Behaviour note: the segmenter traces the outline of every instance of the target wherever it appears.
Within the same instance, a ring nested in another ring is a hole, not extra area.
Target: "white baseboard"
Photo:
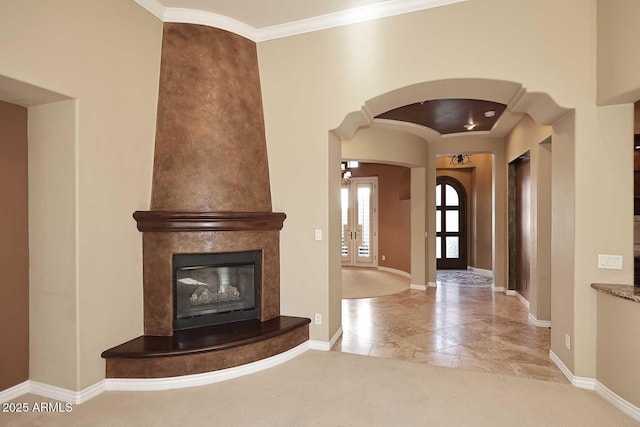
[[[550,350],[549,355],[551,359],[573,385],[579,388],[595,391],[599,396],[606,400],[619,410],[637,421],[640,421],[640,408],[629,402],[611,390],[599,381],[595,379],[584,377],[578,377],[572,374],[565,364]]]
[[[378,270],[395,274],[402,276],[402,277],[411,278],[411,274],[407,272],[397,269],[387,267],[383,267],[379,266],[377,268]]]
[[[5,402],[11,400],[28,393],[63,402],[77,404],[81,404],[106,391],[105,380],[99,382],[80,391],[74,391],[35,381],[29,380],[1,392],[0,393],[0,402]]]
[[[485,276],[492,277],[493,275],[493,271],[491,270],[483,269],[470,266],[467,269],[475,273]]]
[[[83,403],[97,396],[107,390],[105,383],[106,380],[102,380],[97,383],[86,388],[80,391],[74,391],[34,381],[30,381],[29,389],[29,393],[48,398],[64,402],[79,404]]]
[[[503,288],[502,286],[498,287],[495,284],[495,283],[492,283],[491,285],[491,289],[495,292],[505,292],[504,286]]]
[[[342,334],[344,332],[341,325],[329,342],[314,340],[309,340],[309,348],[313,350],[325,351],[329,351]]]
[[[576,387],[589,390],[595,390],[596,386],[596,380],[592,378],[575,376],[566,366],[557,355],[550,350],[549,355],[550,358],[562,372],[569,381]]]
[[[530,310],[530,302],[523,296],[520,293],[516,291],[515,294],[516,297],[526,306],[527,310]]]
[[[434,282],[428,282],[428,286],[433,288],[437,288],[437,284]]]
[[[427,285],[421,284],[411,284],[410,287],[410,289],[417,290],[426,291],[427,287]]]
[[[310,341],[307,341],[290,350],[265,359],[239,366],[205,373],[165,378],[134,379],[108,378],[80,391],[74,391],[30,380],[0,392],[0,402],[5,402],[16,398],[24,394],[29,393],[67,403],[81,404],[97,396],[105,391],[150,391],[176,389],[210,384],[250,374],[270,368],[292,359],[310,349]],[[336,341],[342,332],[341,327],[334,337]]]
[[[20,396],[29,392],[29,381],[27,380],[0,392],[0,403],[8,402]]]
[[[538,320],[533,314],[529,313],[529,319],[534,325],[538,327],[551,328],[551,321],[543,320]]]
[[[177,389],[211,384],[258,372],[273,367],[290,360],[309,350],[311,342],[307,341],[287,351],[265,359],[239,366],[206,373],[164,378],[132,379],[109,378],[105,380],[107,391],[151,391]]]
[[[330,341],[329,346],[329,350],[333,347],[337,340],[341,337],[343,333],[343,329],[342,326],[340,326]]]
[[[596,386],[595,390],[597,394],[617,408],[621,411],[635,420],[640,422],[640,408],[622,398],[603,384],[596,380]]]
[[[516,295],[516,291],[514,290],[504,290],[504,293],[508,296],[514,296]]]

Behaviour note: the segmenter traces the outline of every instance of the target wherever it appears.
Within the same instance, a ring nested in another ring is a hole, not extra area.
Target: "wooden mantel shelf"
[[[190,232],[213,231],[266,231],[282,229],[286,214],[275,212],[197,212],[175,211],[137,211],[132,215],[137,222],[137,229],[142,232]]]

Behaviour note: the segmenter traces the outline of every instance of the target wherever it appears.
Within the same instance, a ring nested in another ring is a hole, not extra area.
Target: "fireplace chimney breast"
[[[279,233],[286,215],[272,212],[266,144],[256,46],[254,42],[226,31],[201,25],[164,23],[151,203],[151,211],[138,211],[133,215],[143,236],[145,335],[172,335],[174,313],[172,260],[176,254],[205,254],[251,251],[261,252],[259,320],[263,322],[279,316]]]
[[[206,211],[271,212],[271,201],[266,144],[256,44],[238,35],[219,29],[199,25],[164,23],[152,191],[151,210],[170,211]]]

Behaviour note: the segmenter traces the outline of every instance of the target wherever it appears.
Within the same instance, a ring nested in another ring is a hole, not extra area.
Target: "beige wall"
[[[27,142],[27,108],[0,101],[0,198],[3,202],[0,211],[0,268],[2,274],[2,296],[0,300],[0,336],[4,337],[4,342],[0,349],[0,391],[27,380],[29,376],[29,268],[28,213],[28,165]]]
[[[329,166],[328,183],[328,203],[330,216],[327,223],[323,224],[323,228],[328,231],[325,237],[329,244],[327,248],[329,290],[328,299],[323,302],[323,312],[329,313],[322,326],[310,325],[310,328],[319,328],[318,336],[324,331],[324,335],[330,338],[336,336],[341,327],[342,313],[342,279],[341,270],[342,266],[341,247],[341,200],[340,196],[341,180],[341,140],[329,132],[329,147],[328,162]],[[291,298],[291,288],[284,288],[284,291],[289,292],[287,300],[304,301],[304,298]],[[305,317],[308,313],[302,304],[295,309]],[[290,311],[292,306],[287,306],[285,310]],[[331,300],[334,304],[328,304]],[[283,290],[281,285],[281,296]],[[332,224],[335,228],[330,228]]]
[[[567,297],[553,301],[559,317],[553,331],[552,348],[578,376],[595,376],[595,300],[588,287],[594,279],[631,282],[632,272],[628,261],[623,271],[597,270],[596,254],[608,249],[631,260],[631,217],[626,205],[616,194],[632,194],[631,166],[626,173],[617,160],[629,143],[615,130],[632,124],[632,116],[603,113],[596,105],[596,0],[571,0],[560,2],[549,0],[472,0],[449,6],[260,43],[258,47],[262,84],[274,209],[288,212],[288,227],[282,234],[282,286],[286,289],[303,286],[308,290],[300,300],[283,299],[283,309],[294,303],[310,314],[327,299],[327,247],[295,236],[310,236],[313,228],[328,221],[327,186],[327,130],[337,127],[348,114],[359,109],[364,102],[387,92],[416,83],[456,77],[473,77],[520,82],[528,91],[548,93],[559,105],[576,110],[575,116],[563,122],[569,150],[565,152],[575,163],[575,173],[562,172],[567,184],[554,184],[556,195],[553,203],[556,237],[552,242],[552,258],[565,255],[555,266],[555,282]],[[484,51],[471,49],[463,55],[453,54],[479,34],[500,44],[487,62]],[[498,188],[504,195],[496,197],[496,226],[506,223],[506,188]],[[503,254],[494,258],[496,281],[506,284],[506,262]],[[505,182],[506,161],[496,153],[496,182]],[[574,349],[565,353],[560,347],[565,333],[571,333],[575,329]],[[507,248],[505,228],[496,228],[495,248]],[[607,183],[617,181],[619,191],[606,193],[599,182],[603,174]],[[433,245],[430,218],[428,222],[427,253]],[[610,224],[606,232],[592,232],[604,222]],[[434,275],[433,262],[428,254],[428,275]],[[436,180],[427,169],[427,189]],[[310,267],[300,256],[317,261]]]
[[[638,18],[640,14],[640,3],[636,0],[597,0],[597,48],[598,52],[597,61],[597,99],[599,104],[632,103],[640,100],[640,74],[636,71],[640,70],[640,52],[634,48],[636,42],[640,37],[640,26],[638,26]]]
[[[474,223],[473,227],[475,236],[476,243],[472,249],[472,258],[474,262],[473,266],[480,269],[491,270],[493,262],[492,253],[493,236],[492,227],[493,205],[492,201],[493,197],[492,169],[493,155],[489,154],[477,154],[473,156],[473,161],[476,165],[472,173],[474,192]]]
[[[597,312],[598,316],[597,337],[597,379],[608,388],[632,404],[640,408],[640,371],[637,367],[640,350],[640,342],[637,335],[637,327],[640,323],[640,307],[637,303],[608,295],[600,293],[597,296]]]
[[[56,156],[46,159],[47,171],[56,177],[56,183],[45,183],[42,172],[29,177],[38,182],[30,187],[32,199],[48,205],[72,223],[53,224],[46,211],[30,210],[31,230],[50,230],[39,238],[50,242],[30,246],[31,253],[40,252],[46,263],[69,266],[53,277],[42,278],[40,301],[32,301],[32,322],[46,324],[48,354],[37,354],[32,346],[31,358],[42,359],[42,366],[32,372],[32,378],[74,390],[82,389],[104,378],[104,363],[99,354],[105,349],[142,334],[142,290],[141,237],[131,217],[133,211],[149,207],[162,26],[159,21],[130,0],[98,1],[67,0],[55,3],[37,0],[30,2],[3,3],[0,22],[0,74],[77,99],[72,132],[78,143],[72,148],[65,146],[63,158]],[[59,245],[52,247],[57,235],[48,226],[67,231]],[[43,157],[49,149],[43,145],[41,151],[29,152],[30,157]],[[48,119],[54,116],[44,110],[43,126],[55,124]],[[53,193],[45,190],[54,184],[59,187]],[[63,129],[69,124],[58,123]]]
[[[396,269],[409,273],[411,269],[411,210],[410,189],[410,170],[405,167],[375,163],[360,163],[359,167],[352,169],[352,177],[378,177],[378,266]]]
[[[30,379],[36,381],[73,390],[77,388],[79,355],[78,281],[77,176],[77,150],[76,129],[77,101],[69,100],[29,108],[28,132],[29,136],[29,217],[30,263]]]
[[[374,162],[381,162],[411,167],[425,166],[427,161],[428,145],[424,138],[405,132],[374,127],[361,129],[350,139],[342,141],[342,159],[349,159]]]
[[[637,24],[640,19],[640,2],[633,0],[598,0],[597,99],[600,104],[635,103],[640,99],[640,53],[632,47],[640,36],[640,28]],[[603,295],[598,295],[597,338],[597,379],[616,393],[636,406],[640,406],[640,397],[637,386],[640,380],[635,371],[624,368],[636,365],[640,354],[636,339],[630,335],[631,329],[621,325],[638,324],[638,305]],[[619,126],[612,127],[610,133],[603,133],[602,143],[589,154],[611,160],[606,169],[610,171],[617,165],[617,171],[611,173],[593,189],[594,192],[607,191],[604,187],[619,189],[621,183],[631,179],[632,168],[631,143],[632,134],[639,132],[638,124],[631,126],[626,118],[633,114],[630,106],[618,106],[612,110],[601,109],[608,121],[620,120]],[[618,238],[621,245],[632,245],[633,228],[627,226],[626,218],[633,212],[630,196],[634,191],[623,186],[619,191],[614,190],[602,202],[608,204],[613,197],[618,197],[619,201],[612,209],[618,210],[608,222],[623,221],[610,235],[611,239]],[[633,283],[627,274],[618,273],[608,283]],[[625,255],[626,270],[633,269],[633,258]],[[594,295],[589,295],[589,304],[584,307],[592,312]],[[593,239],[601,239],[602,230],[596,228]],[[610,140],[616,141],[611,148],[607,146]],[[612,160],[619,155],[619,163]],[[590,169],[585,167],[584,174]],[[576,318],[583,314],[579,311]]]
[[[427,263],[426,257],[427,251],[425,234],[426,226],[426,201],[427,197],[426,182],[426,167],[415,167],[411,169],[411,284],[415,285],[424,286],[428,284],[426,267]],[[436,285],[434,280],[433,285]]]
[[[551,349],[571,371],[575,373],[575,297],[576,282],[575,273],[576,264],[575,243],[576,228],[575,223],[575,190],[576,184],[573,179],[575,172],[575,159],[574,148],[575,132],[574,127],[575,117],[574,113],[570,113],[553,125],[552,138],[555,156],[563,161],[552,162],[552,175],[554,182],[551,191],[551,204],[555,207],[552,212],[551,222],[552,226],[551,239],[552,254],[551,269],[551,316],[552,322]],[[565,334],[569,335],[573,341],[571,349],[565,348]],[[562,205],[562,209],[557,208]]]
[[[536,189],[531,196],[536,198],[530,202],[534,207],[533,220],[535,225],[533,230],[536,240],[535,252],[536,262],[535,280],[537,284],[537,303],[532,308],[530,305],[530,312],[539,320],[551,320],[551,219],[552,207],[551,203],[552,175],[552,158],[553,146],[550,138],[539,144],[536,149],[537,153],[537,174]]]
[[[632,104],[597,108],[586,108],[576,112],[575,131],[575,264],[574,323],[575,331],[574,344],[577,375],[593,377],[595,373],[595,349],[596,312],[595,295],[589,283],[633,283],[633,158],[632,154],[633,114]],[[597,256],[603,252],[623,255],[623,270],[597,269]],[[563,167],[567,157],[555,155],[558,144],[554,144],[552,150],[552,187],[556,184],[556,163]],[[552,318],[555,323],[554,311],[555,301],[552,297]],[[560,201],[552,198],[553,210]],[[552,286],[557,285],[552,276]],[[601,227],[605,222],[608,227]]]

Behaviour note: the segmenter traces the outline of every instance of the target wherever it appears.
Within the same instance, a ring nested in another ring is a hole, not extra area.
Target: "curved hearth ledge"
[[[255,319],[176,331],[173,336],[142,336],[103,352],[102,357],[106,359],[106,378],[162,378],[198,374],[236,367],[281,354],[308,342],[308,331],[310,320],[306,318],[280,316],[265,322]]]
[[[274,367],[293,359],[302,354],[311,348],[310,342],[307,341],[287,351],[265,359],[239,366],[211,372],[173,377],[157,378],[107,378],[105,381],[105,389],[109,391],[155,391],[168,390],[200,386],[228,380],[251,374]]]

